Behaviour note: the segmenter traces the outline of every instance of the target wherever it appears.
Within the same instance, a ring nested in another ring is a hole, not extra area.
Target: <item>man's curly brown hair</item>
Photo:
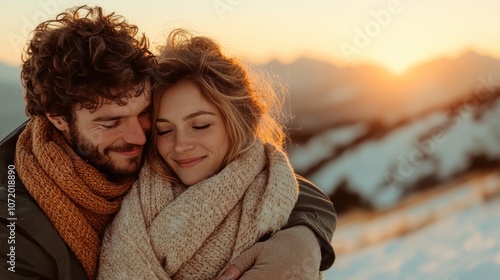
[[[21,77],[25,90],[26,112],[28,116],[44,115],[48,113],[54,116],[60,116],[72,123],[74,110],[76,105],[92,110],[98,109],[105,99],[124,105],[130,98],[138,96],[144,92],[146,83],[150,79],[152,70],[156,62],[154,55],[148,50],[149,44],[144,34],[137,38],[138,28],[134,25],[130,24],[122,17],[113,13],[105,15],[100,7],[79,6],[68,10],[58,15],[55,20],[50,20],[43,22],[36,27],[24,53],[22,57],[23,61]]]

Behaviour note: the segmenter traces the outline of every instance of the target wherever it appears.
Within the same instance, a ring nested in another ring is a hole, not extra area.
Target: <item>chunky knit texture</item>
[[[90,279],[95,279],[100,247],[100,241],[106,227],[120,207],[122,199],[132,185],[133,179],[116,184],[110,183],[103,174],[80,158],[65,141],[60,132],[44,117],[33,117],[20,136],[16,146],[16,167],[20,177],[27,189],[55,227],[64,241],[69,246],[83,266]]]
[[[98,278],[103,279],[215,279],[228,264],[265,234],[277,231],[285,224],[295,204],[298,193],[298,185],[291,167],[285,154],[271,147],[257,143],[251,149],[228,165],[219,173],[188,188],[168,183],[147,165],[144,166],[138,180],[124,200],[121,209],[113,222],[106,231],[103,241]]]

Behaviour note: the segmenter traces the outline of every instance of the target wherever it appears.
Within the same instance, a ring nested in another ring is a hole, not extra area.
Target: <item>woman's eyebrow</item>
[[[189,116],[184,117],[183,120],[187,120],[198,116],[200,115],[204,115],[206,114],[211,115],[215,115],[214,113],[207,111],[199,110],[201,111],[198,111],[188,115]]]
[[[196,117],[202,115],[213,115],[215,116],[216,114],[212,112],[200,110],[200,111],[195,112],[188,115],[183,118],[183,120],[188,120]],[[157,118],[156,122],[170,122],[170,121],[164,118]]]

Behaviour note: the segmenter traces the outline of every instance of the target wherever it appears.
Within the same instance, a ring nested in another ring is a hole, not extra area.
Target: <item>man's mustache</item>
[[[104,154],[110,154],[108,153],[112,151],[117,152],[129,152],[135,150],[135,149],[143,147],[143,145],[129,144],[122,144],[124,145],[115,146],[111,146],[104,149]]]

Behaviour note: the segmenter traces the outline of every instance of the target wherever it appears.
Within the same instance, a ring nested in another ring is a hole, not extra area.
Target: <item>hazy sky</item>
[[[68,7],[85,4],[102,6],[107,12],[115,11],[137,25],[149,37],[152,44],[162,43],[169,30],[176,27],[186,27],[215,38],[231,53],[256,63],[263,63],[273,58],[288,62],[304,55],[329,61],[341,66],[353,63],[377,63],[398,72],[411,65],[443,55],[454,57],[466,50],[471,49],[486,55],[500,57],[500,25],[497,19],[500,11],[500,0],[442,0],[438,1],[424,0],[337,0],[333,1],[321,0],[304,1],[224,0],[176,1],[172,0],[110,1],[39,0],[3,1],[4,7],[0,12],[0,31],[1,37],[0,60],[15,65],[20,64],[20,55],[28,34],[39,22],[51,18]]]

